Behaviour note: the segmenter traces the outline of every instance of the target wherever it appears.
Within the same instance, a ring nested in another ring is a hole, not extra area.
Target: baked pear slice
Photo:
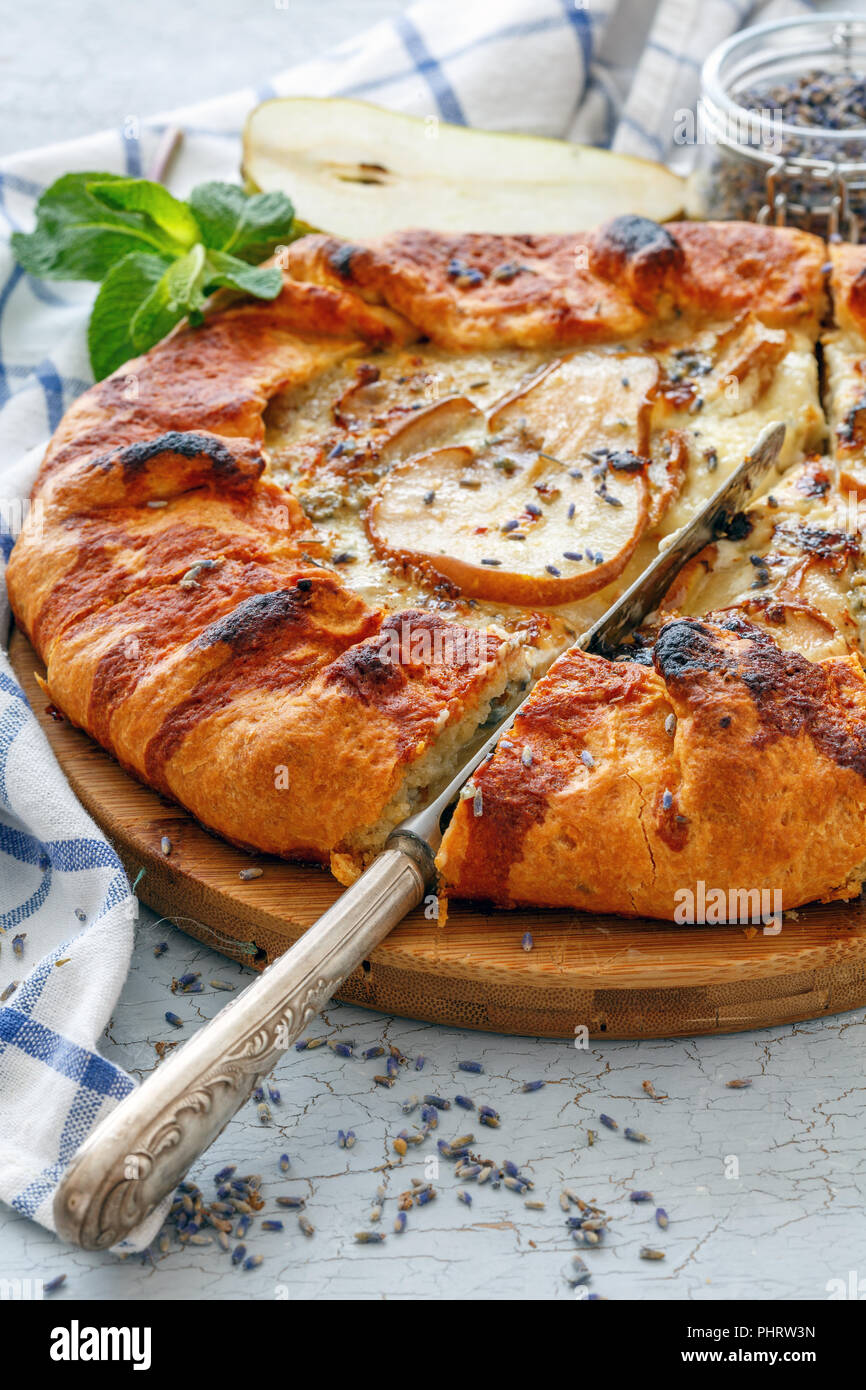
[[[494,405],[488,418],[488,436],[478,449],[467,443],[418,454],[392,469],[369,504],[367,531],[380,558],[438,577],[466,596],[517,605],[552,606],[573,602],[604,587],[622,572],[646,528],[649,510],[649,422],[659,371],[655,361],[640,354],[587,353],[552,360],[517,391]]]
[[[434,450],[395,467],[381,485],[367,512],[367,531],[378,554],[392,563],[441,579],[465,596],[518,605],[547,607],[574,601],[603,587],[621,573],[646,527],[648,489],[643,472],[618,475],[608,484],[593,475],[589,467],[569,469],[543,454],[526,452],[508,460],[517,467],[509,475],[495,449],[477,453],[465,446]]]

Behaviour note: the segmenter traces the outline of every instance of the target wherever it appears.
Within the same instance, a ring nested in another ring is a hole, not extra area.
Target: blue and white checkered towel
[[[674,112],[695,102],[701,59],[741,24],[807,8],[797,2],[752,5],[746,0],[486,0],[427,0],[326,57],[281,74],[257,91],[248,90],[144,123],[20,155],[0,164],[0,558],[6,560],[44,442],[90,379],[84,329],[94,287],[34,281],[13,263],[5,237],[16,228],[30,228],[36,197],[62,172],[85,169],[142,174],[169,123],[185,130],[184,141],[170,184],[182,196],[204,178],[238,178],[240,126],[251,105],[269,95],[352,95],[415,114],[488,128],[563,137],[660,159],[674,159]],[[135,1084],[129,1076],[101,1058],[96,1046],[124,983],[132,948],[136,904],[116,854],[70,792],[0,648],[0,999],[0,1199],[52,1228],[52,1195],[64,1167],[94,1124]],[[0,561],[0,638],[8,621]],[[153,1220],[133,1244],[145,1245],[155,1229]]]

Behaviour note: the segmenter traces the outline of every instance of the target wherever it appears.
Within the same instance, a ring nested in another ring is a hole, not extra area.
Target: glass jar
[[[693,209],[699,216],[794,225],[820,234],[857,241],[866,218],[866,19],[848,13],[772,22],[743,30],[714,50],[703,66],[695,139],[699,153],[691,181]]]

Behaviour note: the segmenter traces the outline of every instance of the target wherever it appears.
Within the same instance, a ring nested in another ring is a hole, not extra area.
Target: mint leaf
[[[83,172],[63,176],[47,189],[38,203],[36,227],[32,234],[15,233],[12,248],[21,265],[31,274],[45,278],[102,280],[87,334],[93,372],[99,380],[162,339],[184,317],[193,325],[200,323],[208,296],[220,286],[263,299],[275,299],[283,283],[279,269],[251,264],[266,257],[280,240],[292,240],[293,208],[281,192],[247,196],[240,187],[213,181],[194,189],[189,206],[152,181],[102,173]]]
[[[209,290],[219,287],[231,288],[264,299],[273,299],[279,294],[283,283],[282,273],[276,266],[268,267],[252,266],[237,258],[219,251],[209,250],[207,254],[206,271],[206,282]]]
[[[199,315],[206,300],[204,288],[205,248],[198,242],[188,253],[171,264],[133,314],[130,325],[130,334],[137,352],[142,352],[162,339],[182,317]]]
[[[160,184],[145,179],[131,178],[116,178],[108,180],[98,179],[87,186],[87,191],[111,207],[124,211],[145,213],[182,247],[188,248],[201,239],[197,221],[186,204],[177,199]]]
[[[204,243],[210,249],[230,253],[246,262],[260,261],[271,254],[276,244],[289,238],[293,216],[293,207],[289,199],[278,191],[249,196],[238,186],[220,182],[209,182],[192,189],[189,203],[199,225]]]
[[[47,189],[38,202],[36,229],[30,234],[14,233],[11,241],[13,253],[27,272],[41,278],[102,280],[111,268],[130,253],[136,251],[174,257],[183,248],[161,227],[141,212],[129,212],[111,208],[88,191],[88,184],[99,183],[103,189],[116,178],[112,175],[86,172],[63,176]]]
[[[132,252],[112,267],[105,278],[95,301],[88,326],[88,348],[95,379],[101,380],[138,354],[130,330],[133,309],[146,299],[164,275],[168,263],[158,256]]]

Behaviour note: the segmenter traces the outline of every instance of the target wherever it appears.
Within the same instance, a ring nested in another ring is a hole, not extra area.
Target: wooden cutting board
[[[523,1035],[630,1038],[725,1033],[803,1020],[866,1005],[866,909],[862,898],[851,904],[815,905],[786,920],[779,935],[765,935],[761,928],[681,926],[557,911],[502,912],[468,904],[452,903],[444,928],[418,910],[398,928],[346,982],[338,997],[354,1004],[442,1024]],[[141,901],[208,945],[259,970],[281,953],[334,901],[340,890],[328,872],[238,851],[203,830],[186,812],[136,782],[79,729],[51,717],[33,673],[42,667],[26,640],[16,631],[10,649],[12,663],[50,743],[78,797],[113,842],[133,882],[143,868],[136,892]],[[255,863],[265,870],[260,878],[241,882],[238,871]],[[533,950],[521,948],[526,931],[533,933]],[[165,835],[173,846],[168,857],[159,848]]]

